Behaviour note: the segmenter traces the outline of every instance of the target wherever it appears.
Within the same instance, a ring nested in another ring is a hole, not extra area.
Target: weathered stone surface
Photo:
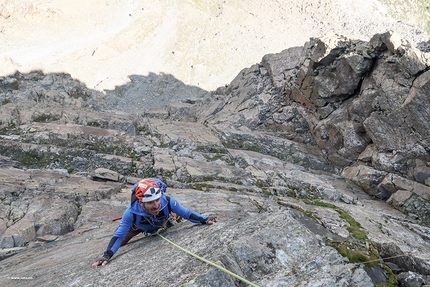
[[[425,139],[428,138],[428,121],[424,120],[428,118],[429,114],[425,107],[422,103],[428,102],[430,73],[426,72],[418,77],[411,88],[409,94],[404,93],[402,103],[397,109],[389,110],[384,114],[380,113],[375,113],[363,122],[373,142],[378,145],[380,149],[389,150],[407,151],[419,155],[424,155],[428,154],[428,144]]]
[[[350,167],[344,170],[341,174],[363,188],[364,191],[370,195],[385,200],[394,207],[413,217],[418,218],[423,222],[428,222],[430,214],[430,187],[408,179],[399,176],[395,174],[382,172],[371,168],[367,166],[360,165],[355,167]]]
[[[132,185],[142,177],[160,177],[168,184],[168,192],[186,206],[205,214],[216,214],[221,221],[213,226],[195,226],[188,222],[180,223],[165,233],[169,239],[261,286],[374,286],[390,273],[383,268],[392,267],[400,282],[407,282],[404,275],[413,272],[415,280],[428,284],[430,249],[430,218],[428,125],[430,116],[424,103],[428,102],[428,68],[424,55],[391,33],[384,33],[366,42],[337,37],[311,40],[303,46],[264,56],[261,63],[242,70],[231,83],[212,92],[209,99],[207,92],[180,84],[180,97],[149,98],[156,108],[142,113],[145,102],[137,91],[149,84],[138,78],[108,95],[87,88],[66,74],[18,73],[0,79],[9,89],[0,91],[0,199],[0,246],[6,250],[1,254],[0,285],[11,286],[105,285],[176,286],[226,286],[241,285],[238,280],[193,258],[158,237],[138,238],[120,250],[108,265],[95,271],[88,266],[105,248],[118,223],[111,220],[120,216],[129,203]],[[346,250],[360,252],[379,264],[372,269],[354,262],[350,254],[339,255],[336,244],[345,244]],[[32,277],[31,281],[13,281],[15,277]],[[162,84],[165,75],[153,81]],[[67,270],[69,277],[57,276]],[[174,261],[174,267],[161,274]],[[175,91],[169,87],[159,87],[163,90]]]
[[[410,272],[405,272],[401,273],[398,275],[396,277],[399,283],[406,287],[422,286],[426,284],[428,281],[426,276],[409,271]]]
[[[1,236],[0,243],[0,248],[10,248],[24,246],[39,236],[50,235],[62,235],[74,230],[74,224],[81,211],[81,206],[86,202],[106,198],[119,191],[121,185],[117,182],[109,184],[100,183],[80,177],[71,176],[66,172],[31,170],[25,171],[18,169],[0,169],[2,179],[8,183],[1,188],[2,204],[0,208],[0,215],[4,224],[0,232]],[[10,189],[14,182],[16,186],[23,186],[17,190]]]
[[[92,178],[97,180],[98,179],[104,180],[117,181],[115,182],[122,180],[122,176],[120,175],[116,172],[103,168],[98,168],[91,173]]]
[[[172,189],[171,194],[189,207],[198,208],[205,213],[219,213],[221,222],[213,226],[192,227],[188,222],[181,223],[162,234],[177,244],[208,259],[218,262],[237,274],[243,276],[261,286],[284,282],[296,284],[304,280],[311,282],[325,282],[339,286],[345,282],[359,282],[363,285],[371,283],[370,279],[362,269],[355,270],[354,265],[346,263],[342,257],[332,248],[324,246],[320,237],[316,236],[293,218],[286,208],[281,208],[273,201],[249,195],[224,194],[182,190],[177,192]],[[159,238],[155,237],[141,239],[126,246],[106,268],[96,271],[83,267],[92,261],[92,252],[97,253],[102,250],[109,239],[109,232],[102,227],[90,230],[67,239],[69,247],[61,247],[53,242],[38,248],[39,256],[49,253],[51,263],[43,262],[37,270],[27,269],[26,274],[33,277],[31,284],[47,282],[67,285],[81,282],[85,279],[86,284],[104,284],[110,282],[114,284],[126,281],[130,284],[164,284],[168,286],[177,286],[192,281],[202,284],[207,281],[195,277],[193,274],[203,274],[207,277],[219,272],[197,260]],[[1,280],[7,280],[8,276],[20,276],[26,267],[17,261],[25,252],[10,258],[11,261],[5,263]],[[70,259],[61,265],[70,270],[70,277],[52,277],[48,280],[42,274],[47,273],[52,274],[52,267],[64,260],[64,255]],[[142,276],[133,276],[135,268],[124,263],[144,255],[145,263],[152,258],[157,258],[139,271]],[[169,262],[175,262],[176,267],[159,279],[157,270]],[[98,221],[114,230],[115,225],[107,219]],[[105,274],[104,280],[91,274],[95,272]],[[253,201],[257,202],[265,208],[261,212]],[[56,256],[57,248],[61,248],[63,256]],[[164,250],[168,256],[160,256],[159,248]],[[231,281],[223,274],[221,282]],[[7,267],[14,263],[13,271]],[[123,268],[116,268],[115,264],[120,264]],[[350,267],[354,269],[353,273],[347,271]],[[309,247],[315,245],[316,251]],[[293,270],[301,270],[297,274]],[[214,204],[205,206],[209,202]],[[204,240],[208,236],[212,239]]]
[[[370,167],[362,165],[353,167],[349,167],[343,170],[342,175],[343,176],[353,181],[359,186],[366,192],[372,196],[382,199],[387,199],[390,195],[389,190],[383,190],[385,189],[378,190],[378,186],[385,177],[386,177],[387,173],[382,171],[376,170]]]

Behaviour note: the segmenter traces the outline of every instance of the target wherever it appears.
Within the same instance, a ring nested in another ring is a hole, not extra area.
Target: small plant
[[[399,285],[398,281],[397,280],[396,276],[390,268],[386,265],[383,266],[383,267],[388,274],[387,282],[386,285],[377,285],[374,287],[398,287]]]
[[[305,199],[304,198],[303,202],[309,205],[311,205],[323,207],[335,209],[337,209],[337,206],[329,203],[318,201],[312,201]]]
[[[167,142],[167,143],[163,141],[160,141],[159,147],[162,148],[172,148],[175,144],[172,142]]]
[[[163,176],[164,177],[170,179],[172,179],[175,174],[173,173],[175,172],[163,170],[162,169],[161,173]]]
[[[347,228],[353,240],[337,241],[329,241],[326,245],[333,247],[343,256],[348,258],[351,263],[363,263],[370,268],[379,264],[378,260],[379,258],[378,252],[372,245],[368,239],[366,231],[362,229],[362,225],[358,222],[349,214],[335,205],[320,201],[303,200],[304,203],[311,205],[334,209],[338,213],[340,218],[344,219],[349,225]],[[365,242],[365,244],[360,244],[360,242]]]
[[[258,179],[256,183],[255,182],[255,186],[261,189],[267,186],[261,179]]]
[[[24,166],[29,167],[38,167],[40,168],[45,167],[48,165],[48,161],[47,156],[49,155],[44,154],[40,154],[36,151],[34,150],[30,150],[21,154],[17,159],[18,162]]]
[[[99,122],[95,121],[91,121],[87,123],[87,126],[96,127],[100,127],[101,126]]]
[[[3,126],[0,129],[0,134],[5,134],[3,135],[9,134],[17,130],[18,130],[15,123],[14,122],[6,123],[0,122],[0,126]]]
[[[361,224],[358,222],[350,215],[346,212],[339,208],[335,205],[329,203],[318,201],[312,201],[304,199],[303,202],[309,205],[319,206],[322,207],[331,208],[335,210],[335,211],[339,213],[339,217],[343,219],[350,225],[347,229],[350,233],[352,237],[358,240],[367,241],[368,239],[367,234],[362,228]]]
[[[147,128],[149,127],[143,126],[138,126],[137,129],[138,133],[142,135],[150,135],[151,133],[149,129]]]
[[[4,99],[1,103],[1,105],[5,105],[12,102],[12,100],[8,98],[9,99]]]
[[[379,265],[379,258],[377,250],[369,243],[365,245],[361,245],[351,240],[347,240],[343,241],[331,241],[327,243],[327,245],[333,247],[344,257],[348,258],[351,263],[364,263],[368,267],[373,267]]]
[[[59,117],[50,115],[51,114],[46,114],[42,113],[42,114],[33,117],[33,121],[38,122],[47,122],[59,120]]]
[[[205,175],[207,176],[203,176],[203,181],[214,181],[215,179],[215,177],[210,175]]]
[[[350,226],[346,229],[350,232],[351,236],[359,240],[366,241],[368,240],[366,232],[362,229],[361,224],[358,222],[350,215],[344,211],[340,209],[336,208],[335,210],[339,213],[339,217],[347,221]]]
[[[207,153],[222,154],[227,154],[227,150],[223,147],[209,146],[199,146],[195,149],[198,151]]]
[[[127,90],[127,88],[123,86],[116,86],[114,90],[114,94],[120,97],[123,97],[125,94]]]
[[[209,184],[203,183],[195,183],[193,186],[194,189],[202,191],[207,191],[212,188],[214,188],[214,186]]]

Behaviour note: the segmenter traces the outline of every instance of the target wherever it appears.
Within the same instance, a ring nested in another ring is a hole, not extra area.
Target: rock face
[[[174,97],[144,97],[136,82],[104,93],[89,89],[66,74],[20,73],[1,78],[0,149],[0,196],[3,203],[0,207],[1,286],[19,286],[134,285],[143,286],[246,286],[240,280],[192,257],[157,236],[146,238],[139,237],[121,249],[107,266],[92,271],[91,262],[103,251],[117,225],[111,219],[120,216],[129,203],[131,186],[141,177],[159,177],[169,185],[168,192],[185,206],[205,214],[216,214],[221,221],[213,226],[195,226],[188,222],[182,222],[167,230],[162,236],[260,286],[382,286],[398,282],[399,286],[418,286],[430,283],[430,145],[429,140],[430,54],[413,47],[393,33],[376,34],[368,43],[344,38],[312,39],[303,46],[264,56],[261,62],[241,71],[229,85],[208,93],[182,84]],[[161,85],[152,88],[161,95],[173,88]]]

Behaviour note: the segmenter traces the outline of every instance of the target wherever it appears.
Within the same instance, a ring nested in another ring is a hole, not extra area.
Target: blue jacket
[[[112,238],[105,253],[110,257],[112,257],[121,245],[122,241],[134,224],[146,233],[155,233],[159,228],[163,227],[164,222],[169,218],[170,211],[175,213],[183,218],[195,223],[205,223],[208,217],[186,208],[180,205],[178,201],[172,197],[164,194],[160,197],[160,212],[156,217],[145,212],[137,200],[132,203],[125,211],[119,226]]]

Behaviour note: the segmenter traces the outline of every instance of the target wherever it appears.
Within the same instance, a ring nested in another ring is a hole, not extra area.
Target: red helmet
[[[160,198],[161,196],[161,191],[157,182],[151,179],[144,179],[139,181],[135,190],[135,194],[138,200],[142,202],[148,202],[153,201]]]

